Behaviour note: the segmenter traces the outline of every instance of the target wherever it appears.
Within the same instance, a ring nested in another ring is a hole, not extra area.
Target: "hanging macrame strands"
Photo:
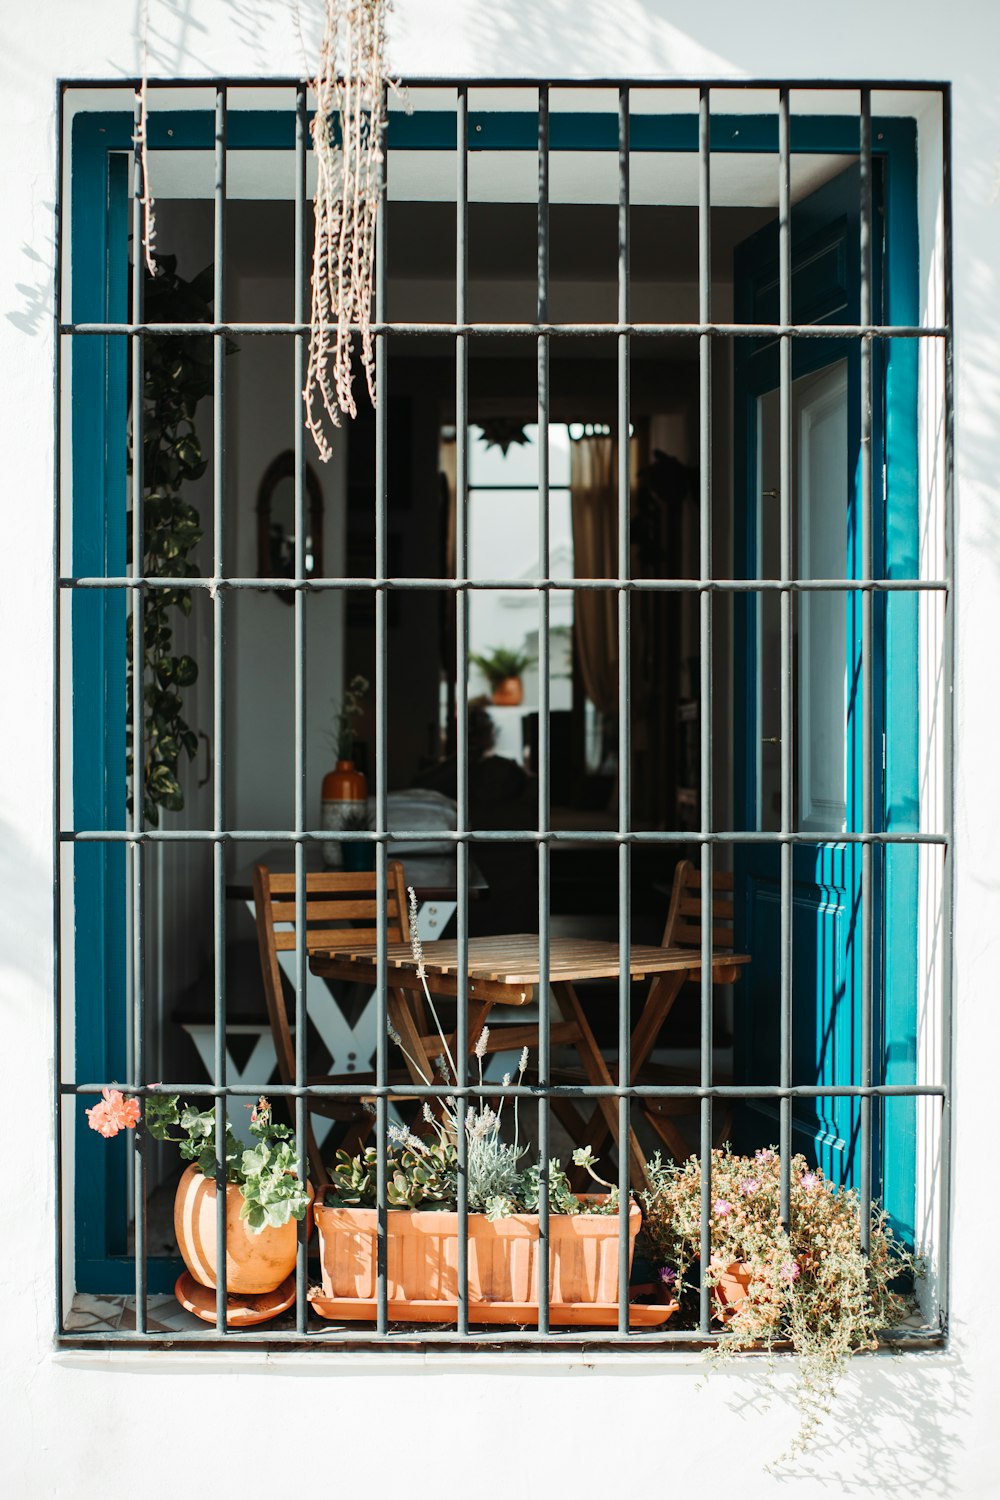
[[[325,0],[326,24],[315,88],[316,108],[311,127],[317,171],[309,359],[304,392],[305,420],[323,462],[333,453],[327,426],[339,427],[342,412],[353,418],[357,412],[353,390],[352,357],[355,330],[359,336],[361,359],[372,404],[376,404],[374,345],[371,329],[376,225],[388,80],[385,61],[386,0]]]

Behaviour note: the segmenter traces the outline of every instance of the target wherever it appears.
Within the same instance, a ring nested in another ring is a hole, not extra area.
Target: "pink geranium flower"
[[[115,1136],[122,1129],[135,1128],[140,1116],[140,1100],[127,1098],[118,1090],[103,1088],[102,1093],[102,1100],[92,1108],[86,1111],[90,1127],[107,1138]]]
[[[732,1207],[731,1203],[721,1198],[714,1201],[714,1211],[717,1216],[722,1217],[726,1217],[730,1215],[732,1211]]]

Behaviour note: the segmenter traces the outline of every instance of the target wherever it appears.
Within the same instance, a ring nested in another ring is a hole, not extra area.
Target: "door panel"
[[[860,1082],[860,850],[832,840],[824,844],[792,846],[792,1082],[800,1084]],[[860,610],[850,594],[806,592],[791,596],[792,828],[835,835],[856,826],[860,804]],[[859,576],[862,570],[857,519],[860,440],[860,369],[857,345],[815,340],[792,345],[792,576],[809,579]],[[736,349],[735,407],[741,577],[780,578],[780,416],[777,344],[763,339]],[[745,845],[735,855],[739,944],[753,955],[736,1027],[736,1077],[748,1083],[780,1081],[781,944],[779,846]],[[739,828],[780,830],[781,704],[780,594],[748,595],[738,625],[738,752],[744,760]],[[792,223],[793,318],[797,321],[856,321],[858,316],[858,173],[853,166],[794,209]],[[858,1102],[840,1097],[793,1102],[793,1145],[840,1183],[857,1182]],[[736,263],[737,319],[773,319],[777,312],[777,224],[738,247]],[[738,1121],[738,1142],[748,1148],[778,1141],[777,1102],[751,1101]]]

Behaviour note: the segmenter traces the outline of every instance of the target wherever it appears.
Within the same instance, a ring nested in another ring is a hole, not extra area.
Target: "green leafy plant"
[[[199,575],[191,556],[202,536],[199,512],[184,498],[185,486],[202,475],[207,467],[193,419],[198,405],[213,388],[213,341],[210,335],[180,334],[143,337],[143,411],[131,414],[129,472],[133,474],[136,433],[141,432],[142,462],[143,567],[145,576],[183,579]],[[181,586],[144,590],[142,604],[143,638],[142,694],[143,702],[142,788],[144,816],[148,825],[158,826],[161,808],[177,812],[185,806],[179,771],[182,754],[194,759],[199,739],[183,713],[183,694],[197,680],[198,666],[189,654],[176,654],[173,645],[173,611],[191,615],[191,591]],[[145,274],[144,315],[149,322],[211,322],[213,269],[210,265],[189,282],[177,274],[174,256],[155,255],[156,275]],[[127,742],[128,808],[132,811],[135,794],[133,726],[133,616],[127,621]]]
[[[534,662],[536,658],[528,653],[502,648],[495,648],[484,654],[470,653],[469,661],[479,669],[487,679],[493,691],[504,679],[520,677]]]
[[[361,715],[364,705],[364,699],[369,687],[369,681],[358,673],[352,678],[339,703],[335,708],[333,719],[333,728],[330,738],[338,760],[353,760],[355,736],[355,721]]]
[[[780,1204],[781,1160],[775,1149],[760,1150],[752,1157],[734,1155],[729,1146],[712,1152],[711,1260],[705,1280],[716,1288],[736,1271],[745,1286],[745,1295],[726,1307],[718,1297],[716,1315],[726,1326],[712,1355],[721,1359],[745,1349],[789,1344],[800,1357],[798,1390],[801,1422],[791,1453],[807,1447],[830,1404],[846,1360],[857,1350],[878,1348],[879,1333],[906,1318],[912,1304],[893,1288],[899,1278],[920,1275],[920,1264],[894,1238],[884,1212],[869,1205],[870,1249],[866,1255],[860,1248],[862,1209],[857,1192],[836,1186],[798,1154],[790,1162],[791,1217],[787,1231],[782,1222]],[[701,1164],[695,1155],[683,1163],[663,1162],[657,1154],[647,1166],[648,1189],[643,1193],[643,1233],[664,1278],[680,1285],[701,1252]]]
[[[356,805],[347,805],[340,815],[338,828],[338,832],[354,832],[369,831],[374,828],[374,819],[368,808],[367,800],[359,800]]]
[[[249,1150],[241,1147],[227,1118],[225,1136],[225,1162],[227,1182],[239,1186],[243,1199],[240,1215],[252,1232],[259,1233],[266,1227],[280,1227],[292,1219],[303,1220],[308,1204],[306,1185],[298,1176],[294,1131],[275,1121],[269,1101],[262,1096],[252,1110],[249,1129],[255,1143]],[[181,1104],[178,1095],[154,1095],[146,1099],[142,1117],[146,1132],[154,1139],[177,1144],[182,1159],[193,1163],[201,1174],[212,1179],[216,1176],[215,1107],[202,1111],[189,1104]]]

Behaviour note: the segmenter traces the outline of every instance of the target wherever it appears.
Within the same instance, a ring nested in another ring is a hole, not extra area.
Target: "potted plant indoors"
[[[341,862],[344,869],[350,871],[372,871],[375,867],[375,843],[368,841],[342,840],[340,841]],[[357,831],[368,831],[374,827],[374,821],[367,801],[347,804],[341,816],[339,830],[341,834]]]
[[[501,648],[496,648],[485,654],[470,654],[470,662],[484,674],[489,684],[493,703],[498,706],[517,706],[522,703],[524,694],[522,674],[534,661],[534,657],[527,653]]]
[[[346,689],[334,715],[331,741],[336,757],[335,767],[325,775],[322,785],[321,827],[335,834],[343,827],[345,817],[367,809],[367,780],[354,764],[354,750],[356,735],[356,721],[363,709],[363,700],[370,684],[362,675],[355,675]],[[343,846],[337,838],[322,843],[324,861],[329,867],[341,867]]]
[[[296,1222],[305,1219],[314,1194],[310,1183],[299,1180],[293,1130],[275,1121],[269,1101],[262,1096],[252,1108],[249,1127],[254,1144],[245,1150],[226,1121],[226,1287],[232,1321],[258,1322],[283,1310],[295,1295],[284,1285],[292,1279],[297,1249]],[[108,1137],[141,1125],[148,1137],[177,1144],[181,1158],[189,1163],[178,1184],[174,1205],[174,1228],[181,1257],[195,1286],[215,1290],[218,1260],[217,1245],[215,1107],[202,1111],[172,1095],[147,1096],[144,1106],[113,1089],[104,1089],[101,1102],[87,1113],[91,1128]],[[182,1275],[176,1286],[179,1302],[214,1322],[214,1299],[201,1298]]]
[[[897,1242],[883,1212],[870,1204],[870,1248],[866,1255],[861,1248],[861,1204],[856,1191],[836,1186],[798,1154],[790,1162],[791,1216],[787,1232],[780,1213],[781,1159],[774,1148],[739,1157],[727,1146],[712,1152],[712,1255],[706,1279],[713,1290],[714,1317],[725,1329],[712,1354],[722,1358],[743,1349],[789,1345],[800,1358],[798,1392],[801,1420],[793,1451],[808,1446],[831,1399],[844,1364],[855,1351],[878,1348],[879,1334],[907,1317],[913,1303],[892,1284],[921,1273],[915,1257]],[[647,1167],[648,1189],[642,1193],[644,1234],[662,1277],[680,1290],[689,1269],[701,1253],[701,1165],[697,1155],[678,1165],[655,1156]]]

